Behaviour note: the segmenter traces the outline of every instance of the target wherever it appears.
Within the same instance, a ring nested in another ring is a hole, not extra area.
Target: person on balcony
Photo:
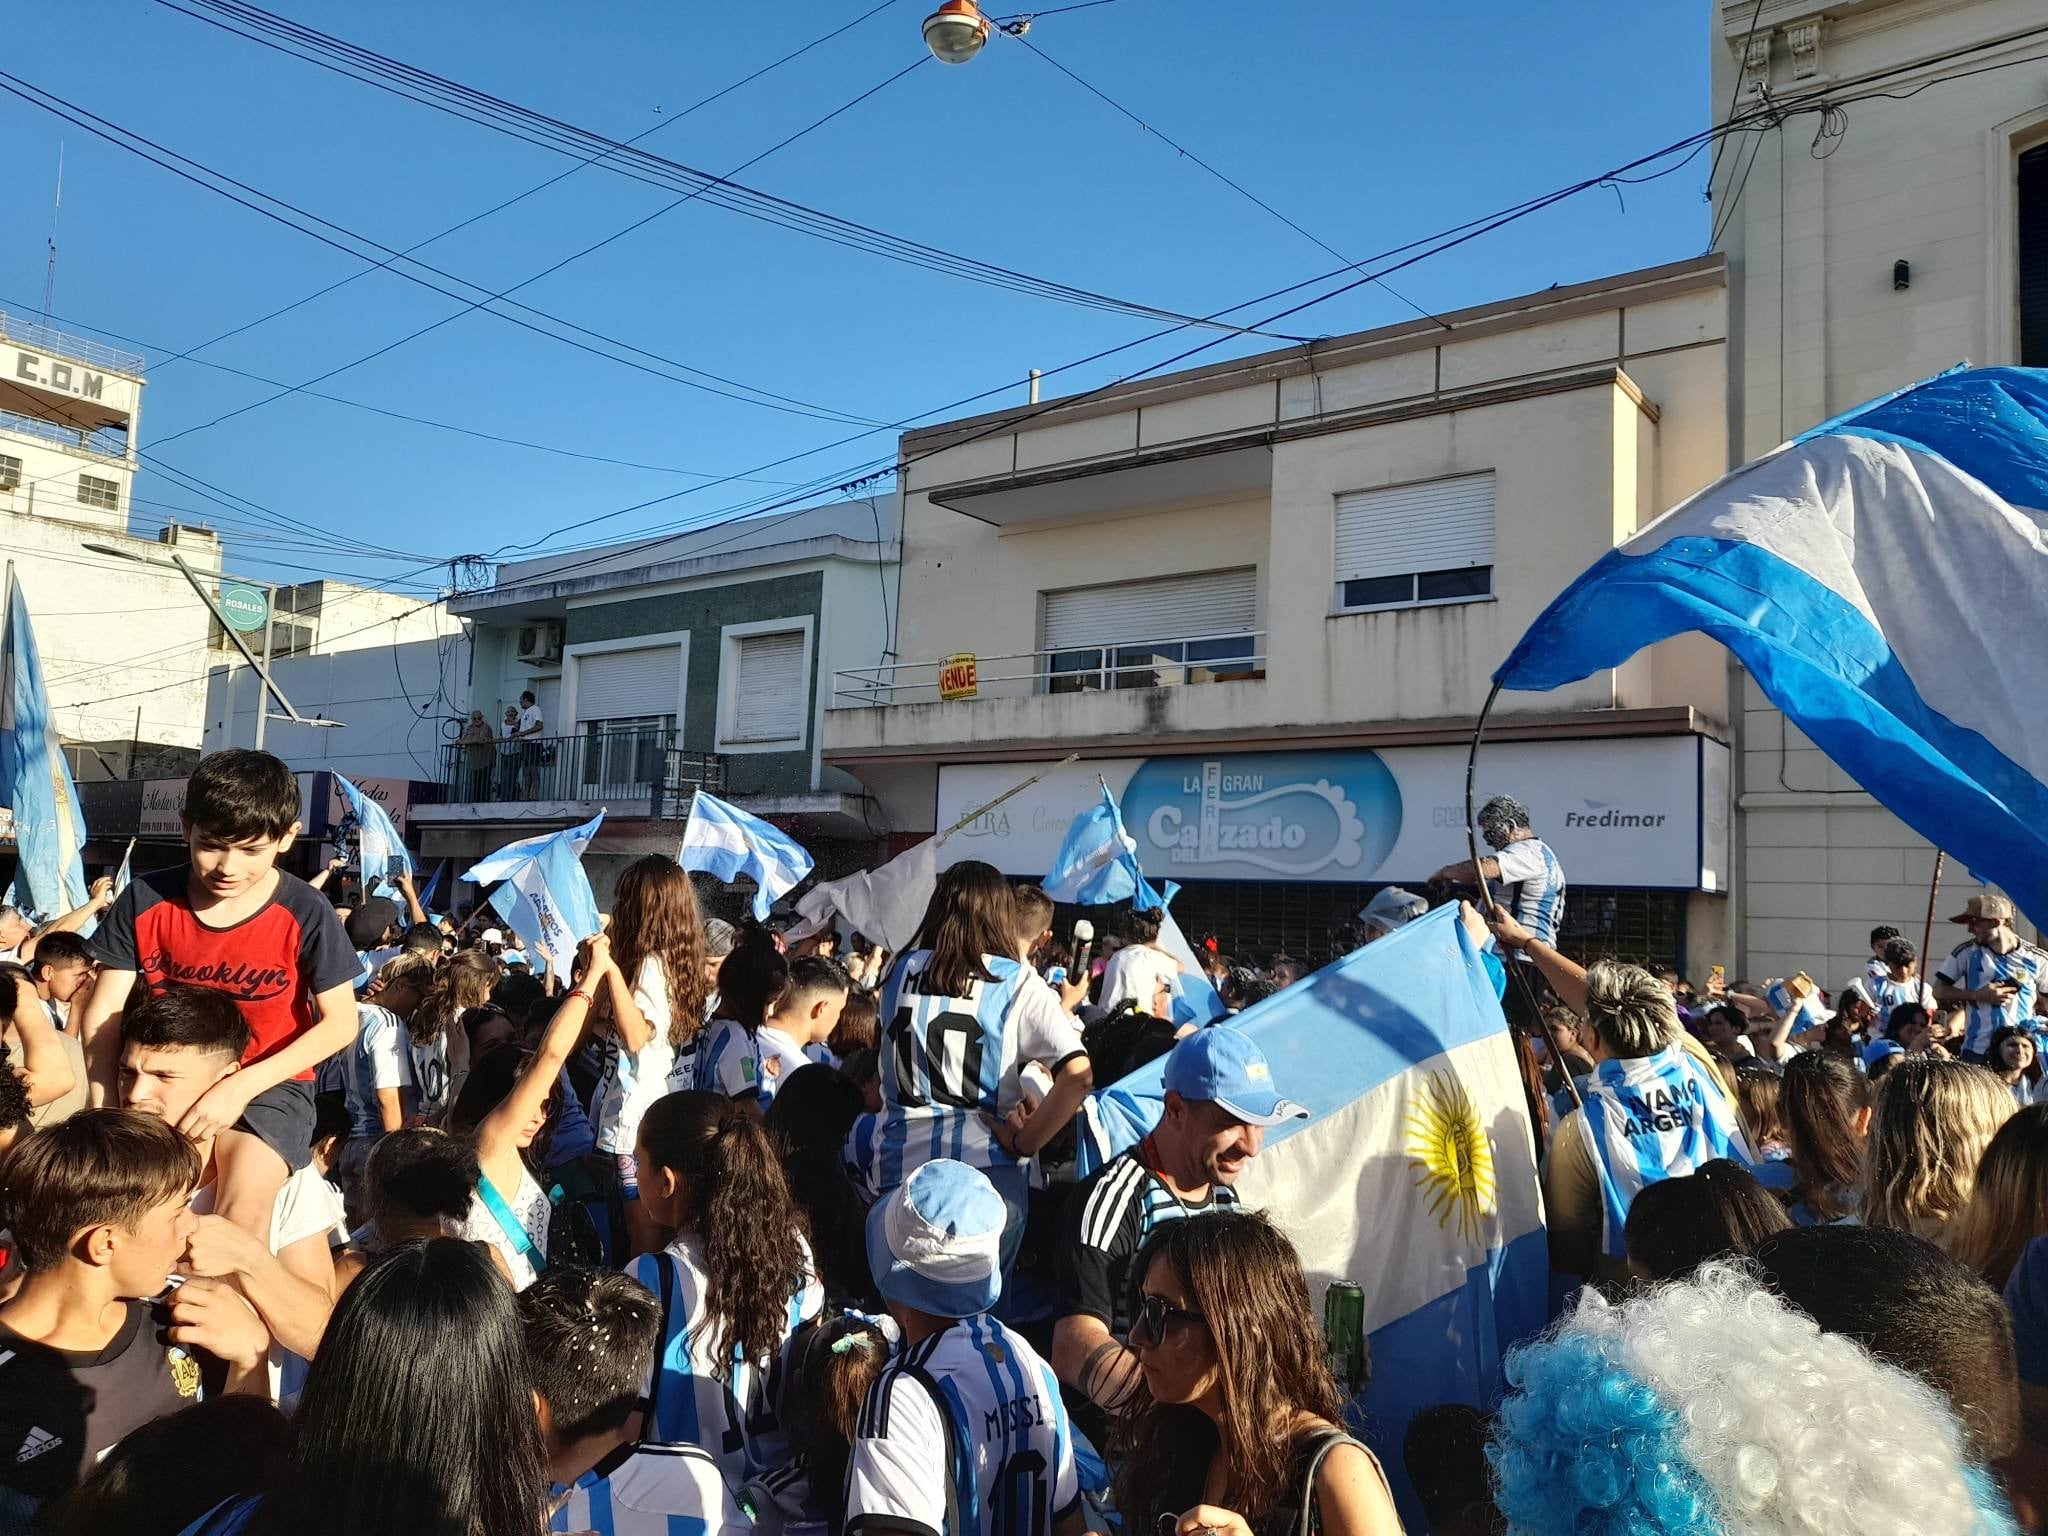
[[[498,743],[498,794],[501,799],[515,799],[519,793],[519,767],[521,748],[518,738],[519,711],[516,705],[508,705],[504,712],[501,732]]]
[[[457,739],[457,745],[462,748],[461,772],[465,799],[473,802],[485,800],[489,792],[495,755],[495,740],[494,733],[481,710],[471,710],[467,723]]]
[[[542,713],[532,692],[526,690],[520,697],[514,733],[519,742],[519,775],[523,793],[528,798],[538,798],[544,751],[540,739],[545,729]]]

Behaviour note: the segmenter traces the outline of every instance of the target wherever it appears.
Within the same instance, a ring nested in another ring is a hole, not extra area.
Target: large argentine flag
[[[684,869],[709,873],[729,884],[744,874],[754,880],[753,915],[759,921],[766,921],[776,899],[800,883],[814,869],[814,860],[802,846],[768,822],[700,790],[693,797],[678,860]]]
[[[1495,676],[1507,688],[1544,691],[1615,666],[1647,644],[1694,629],[1721,640],[1800,730],[1898,817],[2040,919],[2048,910],[2048,598],[2048,370],[1956,369],[1825,423],[1684,502],[1595,563],[1537,619]]]
[[[1498,1389],[1501,1353],[1547,1322],[1548,1256],[1526,1100],[1506,1021],[1456,906],[1445,906],[1217,1026],[1241,1028],[1260,1042],[1279,1092],[1311,1109],[1311,1118],[1272,1129],[1237,1189],[1248,1205],[1270,1214],[1297,1247],[1319,1304],[1330,1280],[1350,1280],[1364,1289],[1373,1378],[1359,1400],[1367,1432],[1401,1499],[1411,1530],[1425,1528],[1400,1476],[1402,1435],[1416,1410],[1443,1401],[1487,1405]],[[1161,1107],[1163,1062],[1155,1061],[1099,1096],[1096,1123],[1119,1151],[1156,1124]]]
[[[489,900],[520,940],[552,960],[559,974],[566,974],[580,942],[600,932],[602,926],[593,890],[579,860],[605,819],[602,812],[583,825],[514,842],[470,868],[461,878],[475,883],[503,882]]]
[[[55,724],[51,719],[43,672],[23,590],[9,565],[5,614],[0,616],[0,805],[11,809],[18,868],[10,889],[25,909],[50,919],[83,906],[87,895],[81,860],[86,828]]]
[[[415,874],[414,862],[389,814],[380,803],[342,775],[335,774],[335,783],[358,827],[360,871],[366,889],[402,874]]]

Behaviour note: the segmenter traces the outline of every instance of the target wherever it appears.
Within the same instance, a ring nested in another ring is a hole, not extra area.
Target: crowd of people
[[[1454,902],[1517,1033],[1530,1135],[1540,1155],[1552,1268],[1577,1288],[1550,1328],[1512,1351],[1498,1399],[1429,1408],[1389,1439],[1335,1378],[1309,1279],[1287,1233],[1238,1194],[1269,1133],[1307,1117],[1234,1015],[1316,976],[1287,956],[1197,952],[1226,1014],[1186,1018],[1187,975],[1154,910],[1124,913],[1114,940],[1056,936],[1052,900],[979,862],[942,872],[915,940],[897,956],[824,923],[729,922],[705,914],[689,874],[657,854],[621,873],[600,932],[552,963],[479,910],[437,917],[402,875],[391,897],[280,871],[300,814],[296,780],[275,757],[233,750],[202,761],[184,804],[190,858],[40,927],[0,912],[0,1533],[537,1536],[541,1532],[950,1536],[1376,1536],[1390,1532],[2007,1532],[2047,1517],[2048,1237],[2048,1115],[2036,1007],[2048,959],[2019,938],[2001,897],[1972,897],[1962,942],[1922,982],[1911,942],[1879,928],[1868,967],[1829,995],[1804,975],[1730,984],[1560,953],[1564,872],[1511,799],[1480,815],[1492,855],[1444,870],[1427,894],[1385,888],[1329,942],[1336,963]],[[1163,1093],[1150,1133],[1082,1175],[1093,1091],[1157,1060]]]

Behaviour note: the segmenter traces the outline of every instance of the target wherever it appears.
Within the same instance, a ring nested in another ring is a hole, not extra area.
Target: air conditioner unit
[[[540,623],[521,627],[518,633],[518,660],[529,663],[557,663],[561,661],[562,636],[561,625]]]

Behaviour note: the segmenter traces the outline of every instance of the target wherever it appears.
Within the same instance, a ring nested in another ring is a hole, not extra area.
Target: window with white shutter
[[[677,715],[681,687],[682,647],[674,642],[653,646],[575,655],[575,720],[579,727],[590,723],[623,720],[638,721]]]
[[[726,706],[722,744],[799,749],[806,743],[808,710],[808,634],[802,628],[728,636],[726,655],[728,676],[722,679]]]
[[[1042,637],[1048,691],[1167,686],[1181,683],[1241,679],[1259,675],[1256,570],[1250,567],[1043,593]]]
[[[1338,495],[1335,508],[1333,569],[1336,610],[1355,611],[1489,599],[1494,558],[1495,478],[1486,473]]]

